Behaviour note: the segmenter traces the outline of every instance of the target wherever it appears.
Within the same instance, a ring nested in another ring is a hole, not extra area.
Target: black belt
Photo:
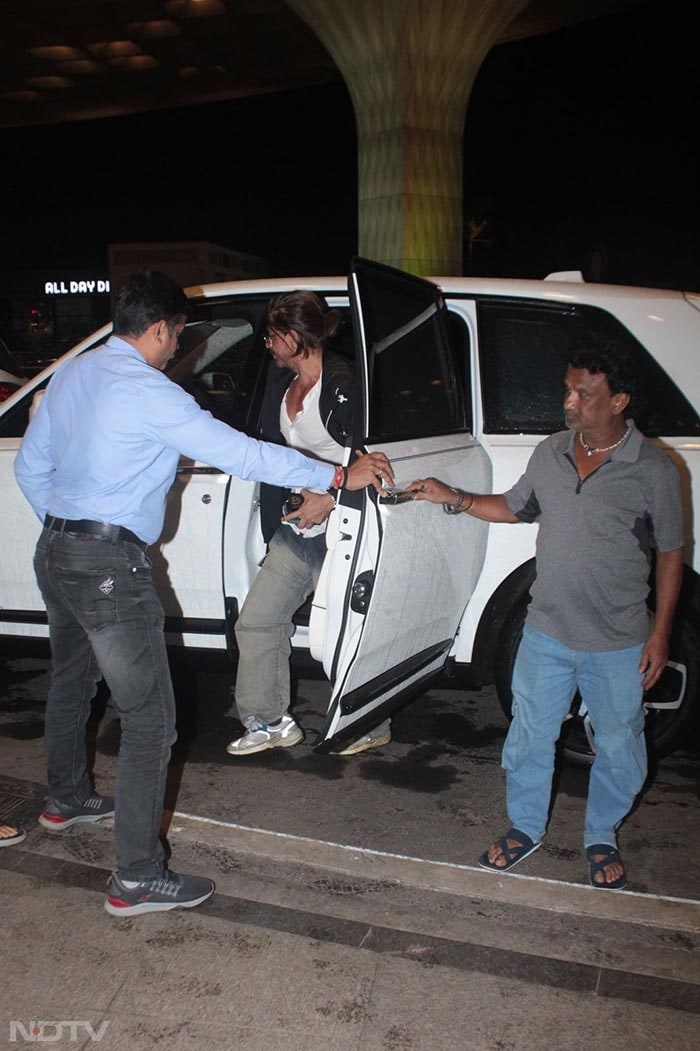
[[[117,541],[127,541],[138,545],[143,551],[149,546],[130,530],[121,526],[89,520],[67,520],[50,515],[46,515],[44,525],[50,530],[70,535],[87,536],[108,540],[113,543]]]

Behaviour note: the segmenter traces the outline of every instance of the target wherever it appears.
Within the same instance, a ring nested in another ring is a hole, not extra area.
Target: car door
[[[175,480],[168,495],[164,528],[157,545],[150,549],[154,577],[166,613],[166,636],[170,642],[197,648],[225,648],[227,644],[226,595],[233,597],[239,606],[245,596],[253,568],[263,553],[249,550],[248,535],[256,516],[256,483],[231,476],[207,464],[181,456]],[[196,398],[200,406],[224,422],[245,432],[250,408],[249,384],[241,379],[259,368],[254,336],[258,308],[251,313],[235,300],[202,304],[197,312],[203,319],[187,326],[180,350],[168,367],[168,375]],[[238,577],[231,583],[231,561],[239,567]]]
[[[465,515],[447,516],[441,507],[368,490],[361,493],[343,492],[329,523],[327,534],[328,551],[312,606],[310,640],[312,655],[322,661],[332,687],[327,717],[317,746],[322,752],[380,722],[407,693],[417,691],[442,668],[483,564],[488,525]],[[363,396],[362,431],[353,447],[385,451],[392,461],[398,491],[419,477],[435,476],[457,488],[488,492],[491,480],[490,459],[466,428],[465,404],[468,393],[460,382],[449,337],[446,309],[439,289],[428,282],[365,260],[354,260],[348,284],[357,342],[357,369]]]

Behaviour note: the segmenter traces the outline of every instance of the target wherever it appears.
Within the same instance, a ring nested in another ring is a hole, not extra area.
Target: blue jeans
[[[239,653],[235,695],[239,717],[244,724],[253,720],[268,724],[279,720],[288,710],[290,702],[289,658],[291,650],[290,639],[294,632],[293,615],[315,588],[326,552],[325,534],[305,538],[282,524],[273,535],[267,555],[242,607],[235,629]]]
[[[168,762],[175,737],[175,705],[163,632],[164,612],[151,579],[151,560],[136,543],[66,535],[44,529],[38,542],[34,562],[37,579],[47,608],[52,656],[52,672],[46,712],[45,740],[50,798],[64,803],[79,804],[92,794],[87,769],[85,730],[98,680],[104,675],[121,721],[121,745],[119,753],[115,805],[115,831],[118,875],[127,880],[144,880],[160,874],[164,865],[164,850],[159,837]]]
[[[631,807],[646,778],[647,762],[644,723],[642,676],[638,669],[643,645],[610,652],[578,652],[526,625],[513,672],[513,719],[504,745],[502,762],[507,774],[507,806],[510,823],[537,842],[544,836],[549,808],[556,742],[577,688],[587,706],[595,734],[595,757],[590,773],[583,846],[604,843],[616,846],[616,831]]]

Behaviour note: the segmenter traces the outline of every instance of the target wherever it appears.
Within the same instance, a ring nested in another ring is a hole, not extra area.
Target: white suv
[[[688,564],[669,665],[660,684],[647,696],[649,738],[659,754],[679,745],[697,713],[700,663],[700,570],[692,536],[700,489],[700,297],[677,292],[584,284],[577,274],[554,275],[545,281],[443,279],[437,285],[365,260],[354,260],[349,280],[326,278],[225,283],[189,289],[193,316],[168,373],[216,415],[242,430],[256,435],[269,364],[261,326],[270,295],[299,287],[314,289],[353,318],[338,349],[354,357],[364,405],[351,448],[384,449],[393,461],[398,488],[428,473],[467,490],[500,492],[513,485],[541,437],[563,427],[563,377],[572,341],[592,331],[614,334],[626,343],[652,396],[638,426],[661,443],[680,469],[686,508]],[[535,526],[490,525],[465,516],[448,517],[436,506],[344,492],[327,529],[328,554],[310,613],[300,610],[293,647],[321,661],[333,688],[320,750],[363,729],[443,671],[459,686],[495,681],[506,712],[510,704],[510,673],[534,574]],[[169,643],[199,649],[230,649],[234,646],[232,627],[264,552],[257,486],[183,458],[170,496],[164,536],[150,552],[166,613]],[[39,525],[13,480],[12,464],[36,396],[50,379],[55,363],[0,406],[0,488],[3,493],[0,634],[12,645],[47,637],[46,617],[31,567]],[[584,717],[568,721],[565,745],[570,754],[584,759],[591,753]],[[106,339],[106,327],[65,355],[75,356]]]

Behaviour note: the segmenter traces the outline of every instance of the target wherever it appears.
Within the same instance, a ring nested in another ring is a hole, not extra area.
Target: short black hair
[[[636,399],[638,382],[638,371],[627,347],[618,339],[593,332],[576,340],[572,347],[568,357],[569,366],[578,369],[584,369],[593,374],[600,373],[605,375],[611,394],[625,393],[629,394],[631,403]]]
[[[160,271],[149,269],[132,274],[120,288],[117,296],[114,315],[113,328],[114,334],[138,338],[153,324],[162,320],[171,326],[186,318],[188,313],[188,301],[180,285]]]

